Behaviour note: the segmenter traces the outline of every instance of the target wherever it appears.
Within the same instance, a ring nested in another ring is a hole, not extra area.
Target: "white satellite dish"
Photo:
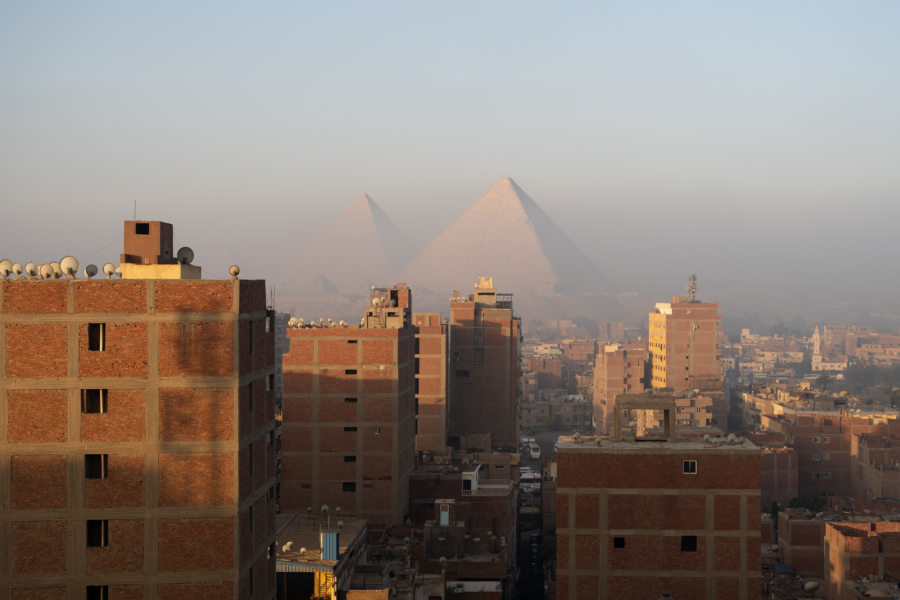
[[[55,279],[61,278],[63,276],[63,272],[60,265],[59,261],[54,261],[49,264],[53,270],[52,277]]]
[[[17,263],[13,263],[12,267],[12,271],[15,275],[16,273],[17,278],[21,276],[24,271],[23,267],[21,263],[15,262]]]
[[[116,266],[112,263],[105,263],[103,266],[103,271],[107,278],[111,279],[114,274],[116,270]]]
[[[292,541],[288,541],[287,543],[283,545],[282,550],[285,553],[292,552],[294,548],[294,544]]]
[[[114,272],[115,276],[121,278],[123,273],[121,265],[120,265],[115,268]]]
[[[232,279],[237,279],[238,276],[240,272],[240,269],[238,265],[232,265],[229,270],[230,276],[231,274]]]
[[[8,275],[12,272],[12,261],[8,259],[3,259],[0,263],[0,277],[6,279]]]
[[[54,271],[53,267],[49,264],[42,264],[38,269],[40,276],[45,279],[51,279],[54,275]]]
[[[179,249],[176,256],[179,263],[182,264],[191,264],[194,259],[194,254],[193,250],[189,247],[186,246]]]
[[[97,266],[94,264],[89,264],[83,269],[83,273],[86,278],[91,278],[97,274],[98,270]]]
[[[38,268],[36,264],[30,261],[25,265],[25,273],[28,275],[29,279],[33,279],[37,277],[38,273]]]
[[[76,276],[79,263],[75,257],[71,256],[65,256],[59,261],[60,269],[65,276],[70,279],[74,279]]]

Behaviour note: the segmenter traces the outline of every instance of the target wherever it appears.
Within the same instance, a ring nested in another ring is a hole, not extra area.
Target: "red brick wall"
[[[144,505],[146,496],[146,489],[145,456],[141,454],[109,454],[108,459],[108,477],[104,479],[85,479],[85,508],[108,508],[139,507]]]
[[[65,390],[20,390],[10,389],[8,393],[8,440],[12,443],[42,443],[65,442],[67,438],[67,394]]]
[[[230,570],[233,564],[234,518],[204,518],[185,519],[159,519],[159,568],[161,572],[205,571]]]
[[[74,281],[74,309],[76,313],[141,313],[147,311],[147,282],[138,280],[96,280],[92,281]]]
[[[160,355],[159,374],[164,377],[193,376],[232,376],[234,356],[233,324],[228,322],[191,322],[189,323],[161,323],[159,327],[160,331]]]
[[[202,389],[162,388],[159,393],[160,441],[227,441],[233,439],[234,404],[231,389]]]
[[[61,455],[13,455],[12,460],[12,507],[19,510],[26,509],[38,509],[65,508],[67,504],[67,464],[66,457]]]
[[[131,390],[109,389],[107,402],[108,412],[104,413],[81,413],[82,442],[128,442],[143,441],[146,436],[146,420],[145,405],[146,393],[141,390]]]
[[[66,523],[62,521],[30,521],[12,523],[12,558],[13,562],[12,569],[13,573],[17,575],[51,574],[64,573],[66,569],[66,540],[67,534]]]
[[[190,453],[178,454],[160,453],[159,458],[159,506],[220,506],[234,503],[233,480],[234,466],[232,453]]]
[[[108,545],[104,547],[86,547],[87,573],[106,573],[137,572],[142,571],[144,566],[144,520],[129,520],[113,519],[108,521]]]
[[[83,323],[78,326],[79,342],[79,364],[81,377],[146,377],[148,373],[148,327],[146,323],[131,323],[106,323],[106,343],[104,351],[89,351],[88,346],[88,324]]]
[[[57,377],[66,377],[68,361],[66,349],[67,326],[62,323],[8,323],[6,327],[6,376],[13,378]]]

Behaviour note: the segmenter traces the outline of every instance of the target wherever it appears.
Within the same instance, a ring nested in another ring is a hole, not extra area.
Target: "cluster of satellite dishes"
[[[302,318],[291,318],[288,322],[288,328],[296,329],[303,328],[345,328],[350,326],[346,321],[342,320],[336,322],[330,318],[327,319],[319,318],[318,321],[314,320],[307,322]],[[363,318],[359,321],[361,326],[365,324],[365,318]]]
[[[65,278],[76,279],[79,265],[79,261],[71,256],[66,256],[59,260],[42,264],[38,264],[29,261],[26,265],[6,259],[0,261],[0,277],[7,280],[13,275],[18,279],[27,279],[31,280],[42,279],[48,280]],[[107,262],[102,268],[108,279],[114,276],[121,277],[121,267]],[[98,266],[89,263],[82,272],[85,277],[90,279],[98,273]]]

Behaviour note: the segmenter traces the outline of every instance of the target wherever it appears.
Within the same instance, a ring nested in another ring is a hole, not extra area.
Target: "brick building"
[[[674,406],[651,402],[645,408],[667,410],[667,437],[658,441],[624,441],[615,433],[611,439],[589,437],[561,438],[558,443],[557,518],[557,600],[583,599],[714,598],[752,599],[760,596],[760,508],[759,449],[747,440],[679,441],[674,437]]]
[[[472,433],[490,433],[494,447],[517,447],[519,442],[518,388],[520,371],[520,319],[513,314],[512,294],[498,294],[491,277],[482,277],[474,287],[474,292],[466,298],[460,297],[455,291],[450,303],[450,323],[451,327],[449,379],[450,385],[449,435],[455,437]]]
[[[825,581],[827,597],[832,600],[853,600],[864,597],[895,597],[897,577],[900,572],[900,522],[864,522],[860,523],[827,523],[825,531],[825,551],[826,563]],[[866,578],[862,587],[868,587],[872,582],[890,580],[886,585],[873,587],[882,587],[881,593],[860,588],[860,578]]]
[[[798,470],[797,454],[793,448],[785,447],[771,447],[761,449],[761,484],[762,504],[764,509],[768,509],[774,501],[784,506],[788,505],[791,500],[799,497]]]
[[[415,351],[416,377],[415,387],[416,401],[416,451],[429,451],[441,453],[446,452],[447,442],[447,378],[448,324],[442,321],[440,313],[414,313],[413,317],[416,333]]]
[[[671,303],[657,303],[655,311],[649,314],[649,347],[651,366],[651,385],[655,388],[670,388],[679,393],[690,389],[721,390],[723,374],[721,356],[721,317],[716,303],[703,303],[695,300],[693,294],[688,297],[673,297]],[[714,418],[719,425],[725,426],[726,409],[723,397],[713,411]]]
[[[618,395],[639,393],[649,387],[649,356],[646,342],[631,342],[626,344],[615,344],[602,346],[596,356],[593,387],[593,412],[596,432],[600,434],[608,434],[612,432],[612,420],[615,399]]]
[[[412,322],[411,290],[402,284],[392,288],[372,288],[369,306],[360,325],[306,326],[287,330],[291,350],[283,358],[284,399],[282,445],[281,497],[283,510],[304,510],[324,504],[381,525],[402,522],[408,511],[409,477],[415,462],[415,329]]]
[[[171,225],[159,222],[127,221],[121,279],[27,278],[0,281],[0,484],[0,598],[151,598],[163,600],[187,598],[274,598],[274,461],[273,340],[263,281],[199,280],[200,268],[174,260]]]

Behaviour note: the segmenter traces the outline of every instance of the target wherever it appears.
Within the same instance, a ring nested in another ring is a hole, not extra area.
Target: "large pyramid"
[[[394,274],[405,264],[412,252],[410,242],[389,217],[366,193],[358,197],[318,236],[312,241],[290,265],[279,281],[281,292],[292,297],[301,297],[336,291],[367,294],[369,285],[386,285],[392,283]]]
[[[565,295],[608,290],[608,282],[601,272],[524,191],[511,178],[502,178],[474,203],[404,269],[397,280],[406,282],[414,289],[443,293],[473,283],[482,275],[492,275],[503,290],[521,294]]]

